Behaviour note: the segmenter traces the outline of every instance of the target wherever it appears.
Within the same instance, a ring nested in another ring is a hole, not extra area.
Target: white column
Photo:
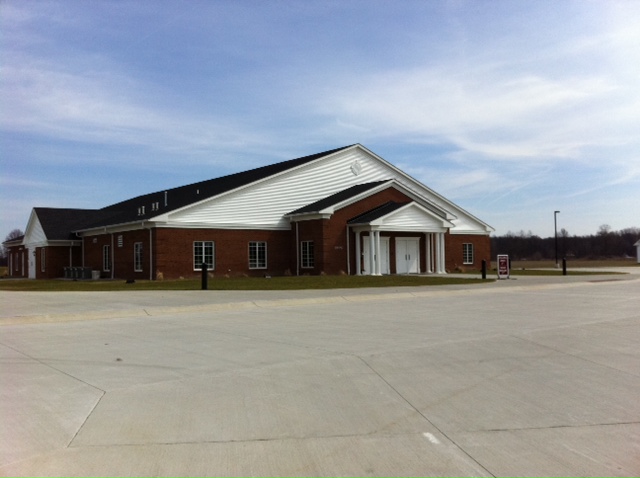
[[[356,267],[356,275],[362,275],[361,264],[362,259],[361,254],[361,242],[360,231],[356,231],[355,234],[355,245]]]
[[[440,234],[439,232],[433,235],[434,242],[433,249],[434,247],[433,256],[433,271],[437,274],[442,273],[442,266],[440,253],[440,249],[442,246],[440,242]]]
[[[376,256],[375,269],[375,275],[382,275],[381,272],[381,248],[380,231],[375,231],[375,235],[376,253],[375,258]]]
[[[436,272],[440,274],[446,273],[445,260],[445,242],[444,233],[438,233],[436,236]]]
[[[374,231],[370,229],[369,234],[369,239],[370,243],[369,248],[370,257],[369,266],[369,275],[374,275],[375,273],[375,244]]]
[[[442,236],[442,246],[441,250],[442,258],[442,273],[446,273],[446,264],[445,237],[445,233],[442,233],[441,238]]]
[[[432,238],[430,233],[425,233],[425,249],[426,267],[426,271],[427,273],[431,273],[433,272],[432,265],[432,251],[431,242]]]

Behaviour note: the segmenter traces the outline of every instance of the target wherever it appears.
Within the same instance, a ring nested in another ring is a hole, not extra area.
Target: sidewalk
[[[608,272],[621,272],[625,275],[549,276],[513,276],[509,279],[482,282],[477,274],[455,274],[455,277],[469,278],[470,284],[449,285],[426,287],[411,287],[270,291],[120,291],[98,292],[24,292],[0,291],[0,325],[103,319],[111,317],[144,317],[195,312],[201,310],[218,311],[235,309],[239,310],[260,307],[278,307],[309,306],[321,304],[376,301],[416,297],[425,297],[464,292],[465,294],[488,293],[510,287],[558,287],[584,283],[640,280],[640,268],[627,268],[597,269]],[[486,277],[495,280],[494,274]]]

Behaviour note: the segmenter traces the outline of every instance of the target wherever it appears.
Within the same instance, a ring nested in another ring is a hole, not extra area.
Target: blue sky
[[[497,235],[525,230],[544,237],[553,236],[553,210],[560,210],[557,225],[573,234],[594,234],[603,223],[617,230],[640,225],[640,2],[634,1],[195,1],[56,1],[2,0],[0,12],[0,240],[14,228],[24,229],[33,206],[99,208],[131,197],[355,143],[362,144],[494,227]]]

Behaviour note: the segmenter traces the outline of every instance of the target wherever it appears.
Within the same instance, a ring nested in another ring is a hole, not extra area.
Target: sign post
[[[498,269],[498,279],[510,279],[509,260],[509,255],[497,255]]]

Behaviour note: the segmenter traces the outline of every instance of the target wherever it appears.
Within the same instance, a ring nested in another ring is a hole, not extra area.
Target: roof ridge
[[[355,144],[330,150],[301,157],[278,162],[209,179],[139,195],[101,208],[103,210],[115,210],[119,206],[123,205],[144,199],[150,199],[157,195],[162,196],[166,194],[179,192],[194,188],[202,187],[211,191],[203,191],[201,199],[214,196],[222,193],[274,175],[323,157],[349,148],[356,145]],[[220,186],[225,182],[230,182],[229,187],[225,187],[219,188],[214,186]],[[169,211],[177,208],[175,207],[169,207]],[[195,194],[199,196],[199,189]],[[191,202],[186,202],[184,206]]]

